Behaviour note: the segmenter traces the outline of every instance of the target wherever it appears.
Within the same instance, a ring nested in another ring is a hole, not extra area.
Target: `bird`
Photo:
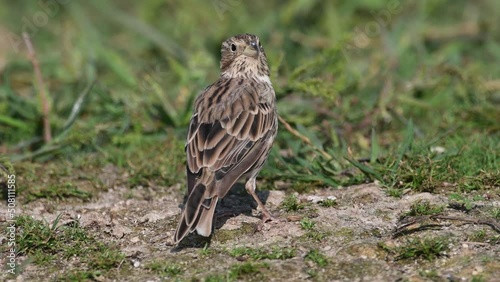
[[[245,188],[257,203],[262,213],[262,223],[274,219],[256,194],[256,178],[268,158],[278,130],[278,117],[275,92],[270,79],[270,72],[265,52],[258,37],[251,34],[239,34],[224,41],[221,47],[220,76],[217,81],[206,88],[195,100],[193,113],[188,130],[185,148],[187,159],[186,165],[187,177],[187,198],[174,237],[176,245],[188,234],[195,231],[202,236],[207,237],[211,235],[215,209],[218,201],[223,198],[238,180],[246,179]]]

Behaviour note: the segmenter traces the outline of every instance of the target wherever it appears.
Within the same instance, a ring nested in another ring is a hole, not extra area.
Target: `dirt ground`
[[[259,195],[273,214],[281,220],[266,223],[260,231],[255,231],[260,221],[256,204],[241,185],[234,187],[217,209],[215,234],[208,240],[193,234],[189,236],[177,247],[173,245],[173,236],[181,208],[182,199],[178,195],[184,188],[178,185],[164,189],[138,188],[133,190],[119,186],[97,196],[91,202],[78,204],[56,203],[45,200],[38,200],[20,207],[19,214],[28,214],[51,223],[62,212],[60,224],[78,220],[83,227],[100,240],[117,244],[126,257],[121,267],[112,270],[110,276],[99,277],[99,281],[205,281],[215,277],[227,277],[221,280],[257,281],[500,281],[500,244],[498,238],[498,220],[487,219],[483,211],[500,205],[497,191],[491,195],[494,200],[475,202],[476,208],[466,212],[451,208],[449,197],[428,193],[412,194],[397,198],[387,196],[383,190],[374,183],[338,189],[325,189],[313,194],[297,194],[298,199],[305,206],[301,210],[286,212],[280,205],[287,195],[281,191],[260,191]],[[247,255],[235,256],[230,254],[237,246],[263,250],[276,250],[280,248],[293,248],[295,252],[293,257],[282,259],[260,259],[266,265],[253,273],[240,272],[235,278],[228,278],[227,273],[237,265],[256,259]],[[417,256],[401,259],[401,249],[414,238],[446,238],[447,250],[432,261]],[[59,262],[55,272],[29,263],[16,281],[51,280],[72,268],[72,262]],[[418,200],[427,200],[432,204],[448,206],[438,217],[407,217],[401,220],[403,214]],[[182,272],[173,276],[163,276],[144,267],[155,260],[178,265]],[[313,249],[324,255],[328,262],[322,265],[315,263],[306,256]],[[317,201],[336,198],[336,205],[332,207],[321,206]],[[309,230],[300,225],[305,217],[316,224]],[[480,241],[473,235],[479,232],[486,238],[496,238],[495,242],[484,240]]]

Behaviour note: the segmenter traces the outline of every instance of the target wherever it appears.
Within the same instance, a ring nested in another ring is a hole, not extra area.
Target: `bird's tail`
[[[196,230],[198,234],[207,237],[211,234],[213,218],[215,209],[219,197],[211,195],[211,193],[214,183],[210,182],[209,186],[203,183],[196,183],[191,191],[190,195],[189,195],[180,219],[174,238],[175,244],[184,238],[187,234]]]

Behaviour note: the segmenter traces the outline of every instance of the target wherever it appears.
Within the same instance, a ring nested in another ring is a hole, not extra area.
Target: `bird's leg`
[[[273,220],[273,216],[271,214],[266,208],[264,204],[263,204],[255,193],[256,187],[255,177],[252,177],[246,182],[245,187],[247,191],[255,200],[262,211],[263,216],[262,217],[262,222],[264,223],[270,220]]]

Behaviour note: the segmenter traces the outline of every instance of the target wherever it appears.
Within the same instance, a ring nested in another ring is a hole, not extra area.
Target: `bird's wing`
[[[266,91],[273,91],[272,88],[266,88],[251,86],[242,86],[235,82],[230,86],[226,87],[226,93],[220,93],[228,98],[222,98],[220,103],[215,105],[203,104],[203,102],[211,102],[205,97],[214,97],[213,93],[204,93],[204,100],[198,103],[198,110],[191,119],[186,147],[187,159],[188,183],[194,184],[196,179],[202,170],[207,170],[215,174],[216,181],[228,176],[235,179],[228,182],[234,182],[253,166],[259,159],[262,154],[257,153],[249,154],[256,147],[266,146],[269,135],[274,135],[275,131],[276,115],[274,105],[274,100],[259,98],[266,95],[259,92]],[[208,88],[207,91],[217,91],[225,86]],[[204,114],[200,114],[199,108],[203,105]],[[191,192],[193,186],[189,187],[187,191]],[[237,169],[238,173],[233,171]]]

